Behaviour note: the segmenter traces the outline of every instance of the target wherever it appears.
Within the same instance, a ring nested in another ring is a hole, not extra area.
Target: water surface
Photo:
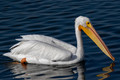
[[[3,80],[118,80],[120,79],[119,74],[120,76],[120,57],[119,59],[120,53],[119,55],[120,49],[120,16],[120,1],[118,0],[116,1],[112,0],[106,1],[108,0],[69,0],[36,0],[2,0],[4,1],[0,1],[0,75],[0,79]],[[84,47],[85,55],[85,61],[82,62],[77,64],[64,67],[53,66],[41,65],[28,64],[25,68],[20,64],[14,64],[12,60],[6,57],[2,56],[3,53],[9,52],[9,47],[18,42],[13,39],[20,38],[20,35],[33,34],[40,34],[49,36],[54,37],[61,40],[76,46],[76,41],[74,29],[74,19],[80,15],[89,17],[90,18],[93,25],[104,41],[109,48],[111,52],[116,59],[114,63],[112,60],[111,60],[105,55],[102,52],[84,33],[82,34]]]

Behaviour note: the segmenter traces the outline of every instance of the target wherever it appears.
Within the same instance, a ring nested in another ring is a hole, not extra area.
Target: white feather
[[[73,53],[75,53],[76,49],[77,48],[72,45],[59,40],[48,36],[40,35],[23,35],[22,37],[21,35],[22,39],[15,39],[19,41],[24,41],[35,40],[47,43],[51,45],[54,45],[61,46],[61,47],[66,49],[72,52]]]
[[[72,52],[71,54],[71,52],[64,49],[65,48],[60,48],[62,47],[55,45],[57,46],[53,45],[50,45],[50,44],[39,41],[24,41],[26,42],[22,42],[22,44],[15,48],[11,50],[11,53],[15,55],[23,54],[27,56],[28,55],[32,56],[36,56],[36,58],[41,58],[41,57],[45,59],[51,60],[54,61],[52,60],[58,61],[63,60],[67,60],[71,59]]]

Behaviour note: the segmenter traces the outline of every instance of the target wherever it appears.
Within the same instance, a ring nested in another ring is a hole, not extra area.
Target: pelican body
[[[59,40],[54,38],[42,35],[28,35],[20,36],[23,38],[19,39],[15,39],[21,42],[14,45],[10,48],[12,50],[9,52],[3,55],[12,58],[14,60],[18,61],[22,63],[26,62],[29,63],[41,64],[54,65],[61,65],[72,64],[77,63],[83,60],[84,55],[83,44],[81,34],[82,36],[81,31],[84,31],[103,52],[114,61],[115,59],[112,55],[103,41],[97,33],[93,27],[89,19],[89,18],[81,16],[80,16],[75,19],[75,31],[77,43],[77,47],[74,46],[65,42]]]

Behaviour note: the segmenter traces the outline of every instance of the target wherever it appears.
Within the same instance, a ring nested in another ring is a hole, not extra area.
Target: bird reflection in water
[[[102,77],[102,78],[98,80],[103,80],[109,77],[110,75],[108,74],[114,71],[113,67],[115,66],[115,63],[111,63],[110,66],[109,66],[102,68],[103,71],[107,71],[103,73],[97,75],[97,77]]]
[[[83,62],[76,64],[68,66],[54,66],[42,65],[28,64],[24,65],[19,63],[14,62],[16,63],[10,63],[7,65],[10,69],[14,76],[14,78],[23,78],[25,80],[59,80],[57,79],[64,80],[85,80],[84,77],[84,73],[83,75],[84,71],[84,67],[83,69],[84,65],[84,62]]]

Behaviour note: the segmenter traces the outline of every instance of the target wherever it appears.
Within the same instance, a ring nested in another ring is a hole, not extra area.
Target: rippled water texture
[[[120,0],[1,0],[0,3],[0,80],[54,80],[119,80],[120,78],[120,62],[119,64],[120,58],[120,53],[119,55],[120,47]],[[36,65],[32,64],[24,65],[18,64],[10,59],[1,55],[4,53],[9,52],[9,47],[18,42],[13,39],[21,37],[19,36],[21,35],[32,34],[40,34],[50,36],[62,40],[75,46],[76,46],[76,40],[74,30],[74,19],[80,15],[89,17],[90,18],[92,23],[96,30],[98,32],[109,48],[111,52],[116,59],[114,63],[105,55],[102,52],[84,33],[82,34],[84,46],[85,56],[85,61],[82,62],[75,65],[65,66],[58,66]]]

